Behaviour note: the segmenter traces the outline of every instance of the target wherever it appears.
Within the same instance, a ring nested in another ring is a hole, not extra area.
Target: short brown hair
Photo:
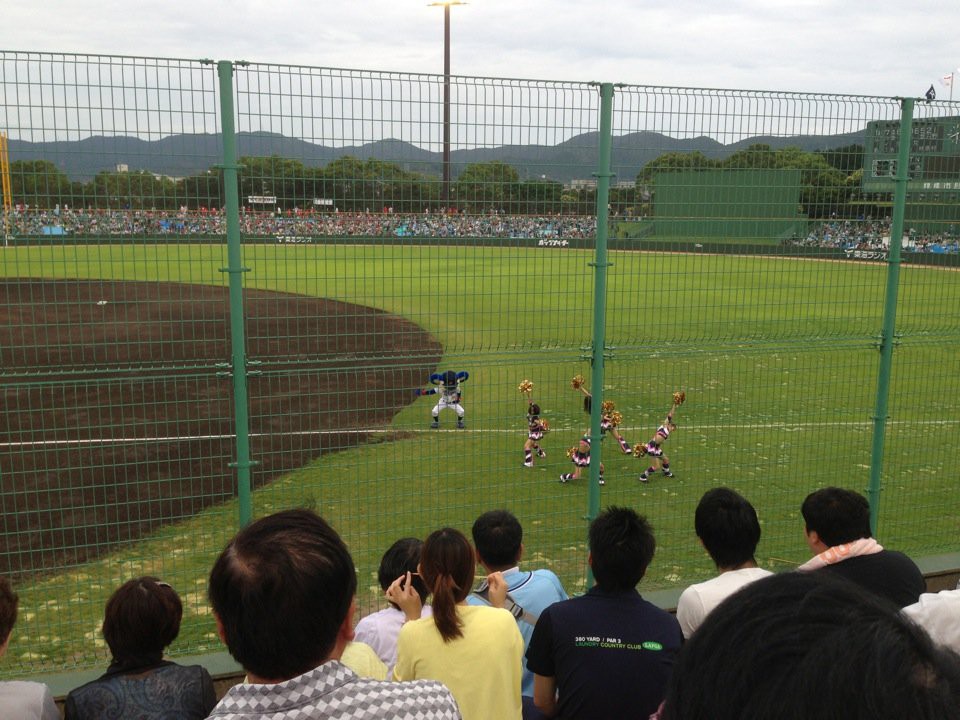
[[[182,616],[182,604],[180,598],[171,586],[155,577],[145,576],[128,581],[115,591],[107,602],[102,630],[115,662],[125,668],[136,668],[158,663],[162,659],[163,651],[178,635]]]

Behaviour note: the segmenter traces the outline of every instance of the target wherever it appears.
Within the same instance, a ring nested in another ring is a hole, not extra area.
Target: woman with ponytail
[[[506,599],[507,586],[499,572],[488,576],[490,606],[467,605],[466,600],[472,589],[476,562],[474,550],[464,534],[453,528],[443,528],[432,533],[424,543],[418,568],[419,575],[432,595],[433,617],[420,618],[421,600],[413,586],[411,572],[401,576],[387,590],[387,597],[404,611],[406,618],[398,639],[398,656],[393,676],[395,680],[433,679],[444,683],[452,692],[460,708],[464,720],[486,720],[490,718],[521,719],[521,682],[523,641],[513,615],[502,607]]]

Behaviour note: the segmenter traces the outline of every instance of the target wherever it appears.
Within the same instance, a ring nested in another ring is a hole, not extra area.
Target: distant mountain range
[[[52,162],[72,180],[88,181],[100,171],[114,171],[119,163],[127,165],[130,171],[145,170],[155,174],[178,178],[201,173],[221,162],[222,144],[220,134],[183,134],[152,141],[126,136],[107,137],[97,136],[75,141],[31,142],[9,139],[10,160],[44,160]],[[701,152],[709,158],[721,159],[755,144],[765,144],[774,149],[793,147],[812,152],[864,143],[864,131],[834,135],[779,137],[757,136],[726,145],[708,137],[677,139],[658,133],[645,131],[615,137],[612,146],[612,168],[617,180],[633,180],[644,165],[666,152]],[[238,156],[277,156],[298,160],[309,166],[322,166],[342,156],[397,162],[406,169],[426,174],[442,175],[442,153],[425,150],[405,141],[388,139],[355,146],[329,147],[273,133],[239,133],[237,138]],[[587,179],[596,171],[598,132],[579,135],[555,146],[517,145],[451,151],[453,177],[465,164],[498,160],[516,168],[521,179],[546,178],[567,183],[575,179]]]

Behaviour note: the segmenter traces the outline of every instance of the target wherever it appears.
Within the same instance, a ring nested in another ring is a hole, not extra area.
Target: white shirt
[[[382,610],[363,617],[358,623],[355,629],[355,641],[364,643],[370,646],[387,667],[387,678],[390,679],[397,659],[397,638],[406,618],[402,611],[390,606]],[[421,614],[421,618],[432,617],[432,608],[428,605],[423,607]]]
[[[960,589],[954,590],[945,590],[938,593],[925,593],[921,594],[918,602],[903,608],[902,612],[913,621],[925,629],[935,642],[956,652],[960,652]]]
[[[685,639],[689,639],[711,611],[729,596],[741,588],[756,580],[771,575],[770,571],[755,566],[724,572],[712,579],[692,585],[685,589],[679,598],[676,615],[681,627]]]
[[[23,681],[0,682],[0,716],[5,720],[60,720],[61,716],[48,687],[42,683]]]

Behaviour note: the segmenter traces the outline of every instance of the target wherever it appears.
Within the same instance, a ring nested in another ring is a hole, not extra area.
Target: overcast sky
[[[575,2],[571,0],[472,0],[466,5],[451,8],[452,73],[458,75],[581,81],[605,81],[648,85],[919,97],[933,83],[940,99],[950,99],[950,90],[940,79],[960,67],[960,0],[694,0]],[[271,0],[162,0],[148,3],[135,0],[8,0],[0,14],[0,49],[181,58],[241,59],[255,62],[424,73],[443,73],[443,9],[421,0]],[[955,98],[960,100],[960,75],[956,76]]]

